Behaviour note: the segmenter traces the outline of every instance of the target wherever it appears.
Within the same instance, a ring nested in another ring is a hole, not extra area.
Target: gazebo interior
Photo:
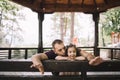
[[[0,60],[0,80],[120,80],[120,60],[113,60],[113,54],[111,54],[111,60],[107,61],[107,60],[97,66],[93,66],[89,65],[87,60],[83,61],[70,61],[50,60],[52,61],[48,60],[42,61],[44,65],[44,68],[46,72],[81,72],[80,76],[76,75],[78,76],[56,76],[55,74],[51,75],[40,75],[39,70],[33,68],[29,68],[32,63],[31,61],[23,60],[12,60],[12,50],[24,50],[25,55],[24,59],[28,59],[28,54],[30,49],[38,49],[38,52],[43,52],[43,40],[42,31],[44,16],[46,14],[51,14],[55,12],[82,12],[90,14],[94,15],[93,16],[93,20],[95,23],[95,32],[94,47],[94,52],[95,56],[99,56],[100,49],[105,49],[103,48],[99,48],[98,41],[99,43],[98,36],[99,38],[98,33],[99,13],[104,12],[108,10],[109,9],[120,6],[120,0],[8,0],[11,1],[29,8],[33,11],[37,13],[38,13],[39,29],[39,41],[38,48],[0,48],[1,52],[3,50],[7,50],[8,54],[8,60]],[[116,48],[105,48],[107,49],[111,49],[111,53],[114,50],[116,50]],[[36,76],[36,72],[37,70],[38,74]],[[89,75],[90,72],[94,72],[93,73]],[[13,72],[11,73],[5,73],[7,72]],[[96,72],[100,72],[102,74],[100,74]],[[112,71],[112,75],[111,73]]]
[[[38,38],[39,36],[38,52],[43,52],[43,38],[42,33],[43,35],[42,31],[43,23],[42,23],[44,19],[44,14],[51,14],[55,12],[82,12],[90,14],[94,15],[93,16],[93,20],[95,23],[95,40],[94,45],[93,49],[94,47],[94,52],[95,56],[96,56],[100,55],[99,50],[101,48],[98,48],[99,44],[98,46],[99,39],[98,41],[99,34],[98,36],[98,30],[99,14],[102,12],[104,12],[108,10],[109,9],[120,6],[120,0],[9,0],[11,1],[21,5],[29,8],[33,11],[37,13],[38,13],[39,27],[39,34]],[[11,49],[7,48],[2,48],[4,49],[8,49],[10,54],[9,55],[8,59],[12,58],[11,57],[11,53],[12,47]],[[25,48],[26,52],[26,56],[27,56],[27,51]],[[28,57],[24,57],[26,58]]]
[[[42,23],[44,19],[44,14],[58,12],[81,12],[88,13],[93,15],[93,20],[95,23],[95,38],[94,49],[94,53],[96,56],[100,55],[99,52],[98,45],[99,47],[98,42],[99,42],[98,39],[99,35],[98,37],[98,30],[99,14],[102,12],[104,12],[111,8],[120,6],[120,0],[23,0],[25,1],[21,0],[9,0],[19,4],[29,8],[34,11],[38,13],[39,21],[39,37],[38,52],[43,52],[43,48],[42,33]]]

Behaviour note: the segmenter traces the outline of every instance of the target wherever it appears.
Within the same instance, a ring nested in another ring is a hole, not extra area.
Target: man
[[[63,41],[62,41],[58,39],[57,39],[53,41],[52,46],[53,50],[51,50],[47,52],[33,55],[31,59],[32,59],[33,65],[31,65],[31,67],[35,67],[36,68],[43,74],[44,74],[44,68],[42,63],[41,60],[54,59],[57,57],[57,58],[60,57],[60,59],[64,60],[68,60],[68,57],[63,56],[65,55],[65,47]],[[96,57],[95,56],[91,54],[86,52],[87,51],[81,50],[80,51],[80,55],[85,57],[89,62],[89,64],[94,66],[97,65],[98,65],[103,62],[102,58],[98,57],[100,56]]]

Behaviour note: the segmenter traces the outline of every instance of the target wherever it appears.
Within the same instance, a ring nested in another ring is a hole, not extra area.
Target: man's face
[[[65,55],[65,47],[63,43],[59,44],[55,44],[54,49],[55,53],[61,56],[64,55]]]

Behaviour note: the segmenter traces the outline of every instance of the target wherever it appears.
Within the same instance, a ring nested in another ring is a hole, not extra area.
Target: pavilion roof
[[[90,13],[99,12],[103,12],[111,8],[115,7],[120,6],[120,0],[9,0],[15,2],[19,4],[27,7],[33,10],[33,11],[40,12],[48,13],[59,12],[81,12]]]

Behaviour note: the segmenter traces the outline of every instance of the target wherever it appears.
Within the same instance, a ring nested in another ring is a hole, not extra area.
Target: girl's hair
[[[65,55],[66,56],[68,56],[68,50],[69,48],[74,47],[76,50],[76,56],[79,56],[80,54],[80,49],[77,48],[76,45],[75,45],[71,43],[70,44],[66,46]]]

